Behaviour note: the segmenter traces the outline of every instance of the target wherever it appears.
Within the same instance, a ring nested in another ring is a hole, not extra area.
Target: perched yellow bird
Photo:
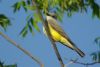
[[[52,37],[55,42],[59,42],[64,45],[72,49],[73,50],[74,50],[82,57],[84,57],[86,55],[78,48],[77,47],[70,39],[64,31],[59,25],[57,22],[56,17],[57,16],[53,13],[47,13],[46,20],[48,23],[48,24],[50,31]],[[46,36],[47,36],[46,32],[44,27],[43,26],[43,31]]]

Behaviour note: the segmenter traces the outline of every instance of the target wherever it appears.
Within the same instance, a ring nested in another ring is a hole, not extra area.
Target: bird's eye
[[[58,18],[56,16],[51,16],[56,19]]]

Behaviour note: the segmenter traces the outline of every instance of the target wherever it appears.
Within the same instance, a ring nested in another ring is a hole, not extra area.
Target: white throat
[[[56,22],[58,21],[54,18],[50,16],[46,16],[47,22],[48,20],[52,20],[52,21]]]
[[[49,20],[54,19],[50,16],[46,16],[47,20]]]

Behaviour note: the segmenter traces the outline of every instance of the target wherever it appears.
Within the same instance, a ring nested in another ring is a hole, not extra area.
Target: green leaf
[[[97,45],[99,45],[100,48],[100,37],[96,37],[98,38],[94,38],[96,39],[94,40]]]
[[[4,67],[17,67],[17,64],[13,64],[15,65],[4,65]]]
[[[0,61],[0,67],[4,67],[3,66],[4,63]]]
[[[26,2],[24,1],[22,1],[21,4],[26,12],[27,10],[28,9],[24,6],[26,6]]]
[[[14,14],[15,12],[20,10],[21,6],[23,7],[26,12],[27,10],[28,9],[24,6],[26,6],[26,2],[24,1],[19,2],[15,3],[12,7],[14,8]]]
[[[39,32],[40,32],[40,30],[38,26],[36,21],[32,19],[31,18],[31,23],[34,28]]]
[[[28,21],[32,16],[32,14],[31,14],[27,16],[26,21]]]
[[[95,41],[97,44],[100,39],[100,37],[96,37],[98,38],[95,38]]]
[[[22,3],[18,2],[16,8],[17,9],[19,10],[21,6],[21,4]]]
[[[5,31],[6,29],[9,25],[11,25],[9,18],[2,14],[0,14],[0,25]]]
[[[92,6],[93,11],[92,15],[94,16],[92,17],[97,16],[99,19],[100,17],[100,8],[98,4],[94,3]]]
[[[97,61],[97,53],[95,52],[91,54],[93,61]]]
[[[31,3],[31,1],[29,0],[27,0],[27,4],[30,5]]]
[[[100,51],[96,51],[98,52],[94,52],[91,54],[93,61],[98,62],[100,62]]]
[[[30,32],[32,33],[33,30],[32,29],[31,25],[28,25]]]
[[[98,52],[98,62],[100,62],[100,52]]]
[[[40,22],[41,20],[38,14],[36,13],[34,13],[34,18],[35,22]]]
[[[34,33],[32,27],[29,23],[28,21],[28,26],[29,30],[33,35]]]
[[[17,64],[8,65],[4,65],[4,63],[0,61],[0,67],[17,67]]]
[[[12,7],[14,8],[14,13],[17,11],[19,11],[21,6],[21,2],[19,2],[15,3]]]
[[[27,5],[24,7],[29,10],[36,10],[36,7],[35,6]]]
[[[26,25],[22,30],[20,33],[20,36],[21,34],[24,38],[28,32],[27,29],[28,31],[28,25]]]
[[[17,4],[16,2],[12,7],[15,9],[13,11],[14,13],[18,10],[16,8]]]

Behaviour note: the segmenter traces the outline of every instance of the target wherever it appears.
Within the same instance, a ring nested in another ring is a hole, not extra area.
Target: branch
[[[100,63],[100,62],[96,62],[88,63],[78,62],[77,59],[75,60],[69,60],[71,61],[67,64],[66,65],[65,67],[69,66],[68,65],[73,63],[82,65],[87,66],[89,66]]]
[[[35,6],[38,14],[40,18],[42,21],[42,23],[44,27],[47,32],[48,37],[51,42],[55,52],[58,59],[61,65],[61,67],[64,67],[64,64],[58,50],[56,45],[54,41],[51,36],[50,32],[47,21],[45,21],[39,9],[38,8],[37,4],[36,4],[35,0],[32,0],[33,7],[34,6]]]
[[[70,60],[74,63],[83,65],[90,66],[88,65],[93,65],[99,63],[100,63],[100,62],[96,62],[88,63],[84,63],[72,60]]]
[[[33,60],[37,62],[41,67],[44,67],[42,63],[42,62],[39,61],[36,57],[32,56],[32,54],[28,52],[28,51],[23,48],[18,44],[11,39],[6,35],[4,33],[0,32],[0,35],[5,38],[5,39],[11,43],[13,44],[11,45],[13,45],[19,49],[27,55]]]

